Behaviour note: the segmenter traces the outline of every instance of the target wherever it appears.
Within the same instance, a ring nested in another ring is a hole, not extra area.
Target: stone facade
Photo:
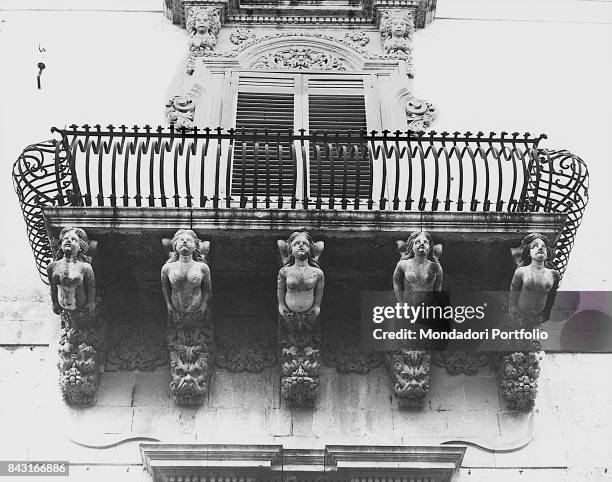
[[[75,480],[94,480],[96,476],[148,481],[151,477],[130,465],[143,463],[136,444],[142,441],[235,443],[238,432],[245,442],[270,444],[305,438],[315,443],[324,437],[324,444],[373,442],[381,444],[426,445],[462,440],[470,442],[457,480],[490,480],[494,469],[496,478],[535,480],[606,480],[610,450],[585,441],[606,437],[608,425],[605,394],[590,401],[601,417],[598,422],[584,409],[584,393],[602,393],[600,385],[605,376],[605,355],[548,354],[541,363],[542,372],[534,422],[502,407],[493,372],[483,366],[475,377],[449,377],[433,362],[431,369],[432,388],[425,402],[425,412],[412,415],[401,412],[391,398],[388,377],[375,359],[358,361],[338,351],[331,356],[346,371],[371,370],[366,377],[336,375],[334,368],[322,367],[318,412],[292,412],[276,398],[278,380],[264,348],[230,363],[251,367],[247,373],[216,372],[215,384],[202,409],[192,413],[172,406],[169,392],[170,375],[166,367],[150,373],[107,372],[102,375],[97,407],[85,412],[63,408],[55,382],[57,376],[51,348],[29,346],[53,344],[52,337],[43,337],[53,316],[39,294],[42,290],[34,276],[11,276],[11,269],[26,270],[25,263],[16,265],[5,253],[3,270],[16,286],[26,287],[22,294],[9,285],[2,310],[4,342],[15,347],[1,350],[3,373],[2,383],[20,399],[6,399],[3,414],[18,412],[37,429],[24,428],[6,415],[2,418],[12,437],[10,455],[43,459],[70,457],[71,461],[86,465],[73,467]],[[462,96],[448,94],[446,74],[460,55],[451,56],[445,68],[416,62],[418,86],[443,109],[439,128],[470,127],[491,114],[491,129],[514,124],[517,129],[550,130],[560,139],[566,135],[566,127],[555,124],[555,114],[545,100],[537,104],[544,120],[527,117],[507,99],[501,99],[495,111],[473,107],[499,92],[487,91],[473,73],[466,72],[456,85]],[[65,115],[155,124],[163,98],[152,108],[144,95],[140,114],[130,114],[139,102],[137,85],[151,80],[142,70],[120,85],[135,93],[114,106],[111,114],[93,100],[86,113],[73,105],[65,105]],[[416,31],[415,40],[428,55],[455,44],[441,32]],[[479,45],[484,35],[501,48],[507,44],[493,31],[463,19],[461,25],[475,29],[464,36],[469,46]],[[185,35],[159,26],[157,18],[141,25],[182,45]],[[140,361],[156,351],[135,345],[130,347],[141,356],[121,358],[125,364],[154,366],[157,361]],[[8,29],[0,35],[18,36],[11,24],[20,25],[19,14],[28,26],[34,13],[4,13]],[[169,98],[184,92],[202,96],[215,90],[207,81],[199,85],[171,91]],[[142,313],[142,322],[124,328],[148,334],[160,327],[142,323],[152,318]],[[576,150],[587,155],[605,151],[596,139],[588,146],[577,144]],[[542,26],[563,46],[567,27]],[[586,41],[599,38],[596,26],[589,32],[576,25],[581,34],[571,36]],[[193,116],[197,125],[204,125],[205,113],[218,99],[213,99]],[[574,284],[582,280],[580,270],[569,268],[566,281]],[[573,262],[578,265],[589,257],[586,249],[576,249]],[[366,32],[372,44],[383,45],[378,31],[374,28]],[[164,254],[158,240],[147,249],[162,261]],[[217,53],[232,34],[221,29],[216,48]],[[250,337],[251,323],[236,323],[243,337]],[[104,86],[82,79],[88,90],[75,96],[91,97],[90,88]],[[519,449],[528,439],[531,426],[536,437],[525,449],[503,452],[506,448]],[[103,56],[103,46],[93,38],[89,48]],[[542,31],[529,30],[521,34],[531,39],[540,38]],[[588,71],[588,59],[577,59],[577,70]],[[30,131],[15,150],[37,138]],[[147,307],[163,319],[163,305]],[[363,48],[343,31],[336,36]],[[584,276],[600,279],[597,265]],[[45,130],[52,122],[43,115],[39,121]],[[47,84],[42,85],[50,89],[59,87],[52,77]],[[155,79],[162,91],[168,78]],[[49,111],[59,109],[48,96]],[[73,26],[72,18],[63,20],[67,29]],[[502,449],[495,454],[479,447]],[[165,61],[179,61],[174,52]],[[510,260],[502,269],[511,274]],[[256,40],[247,37],[239,46]],[[132,269],[148,269],[137,263]],[[483,98],[476,103],[478,88]],[[513,32],[515,25],[501,27]],[[549,82],[551,76],[534,82]],[[579,138],[573,125],[570,133]],[[24,377],[35,382],[23,384]],[[73,437],[77,428],[82,437]],[[158,289],[151,284],[149,294]],[[592,225],[585,233],[594,234]],[[75,445],[68,437],[85,446]]]

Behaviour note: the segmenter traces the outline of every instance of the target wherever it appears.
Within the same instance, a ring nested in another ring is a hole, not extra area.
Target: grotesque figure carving
[[[279,338],[282,381],[282,392],[285,399],[297,406],[313,403],[318,389],[320,330],[319,316],[324,286],[324,275],[317,262],[324,246],[323,242],[313,243],[310,236],[306,231],[292,233],[287,242],[283,241],[278,242],[283,265],[279,272],[277,290],[279,318]]]
[[[97,351],[103,349],[104,337],[103,327],[95,322],[96,297],[95,278],[88,253],[95,243],[90,243],[84,230],[73,227],[67,227],[60,232],[58,248],[55,259],[47,267],[53,311],[61,316],[60,346],[59,350],[60,358],[58,365],[60,373],[60,385],[64,399],[68,403],[73,404],[88,405],[93,403],[99,380]]]
[[[402,349],[400,352],[392,355],[391,368],[395,382],[394,387],[394,391],[399,401],[400,408],[419,408],[423,406],[424,400],[429,388],[429,378],[431,355],[425,351],[419,350]]]
[[[380,22],[380,30],[383,41],[383,47],[386,54],[395,57],[402,59],[406,59],[411,55],[412,49],[412,42],[414,34],[414,29],[412,13],[401,10],[391,10],[383,12]]]
[[[214,49],[217,43],[217,39],[221,26],[219,10],[211,7],[193,7],[189,14],[187,22],[187,30],[189,34],[189,46],[190,54],[187,65],[187,73],[192,74],[195,67],[195,58],[203,56]]]
[[[170,360],[172,380],[170,384],[171,391],[173,395],[174,402],[180,405],[201,405],[207,392],[207,385],[210,372],[209,361],[210,354],[201,346],[190,346],[178,345],[176,350],[170,352]]]
[[[213,327],[209,312],[208,303],[212,288],[209,268],[204,258],[208,252],[210,242],[200,242],[193,230],[181,229],[176,232],[172,240],[166,239],[161,241],[171,254],[161,271],[162,290],[168,313],[168,345],[170,352],[172,380],[171,388],[176,404],[202,404],[212,366]]]
[[[311,347],[307,346],[300,351],[296,344],[287,348],[281,348],[281,360],[282,392],[287,400],[292,404],[296,406],[302,406],[311,404],[318,389],[318,383],[320,363],[319,358],[319,350]]]
[[[507,325],[508,329],[532,328],[539,324],[548,320],[560,279],[560,274],[552,265],[553,252],[548,239],[539,233],[531,233],[523,238],[520,247],[510,250],[517,265],[510,287],[508,303],[508,318]],[[509,408],[523,410],[533,407],[537,392],[537,380],[539,376],[539,365],[541,358],[539,342],[527,342],[522,351],[506,354],[499,365],[499,383]]]

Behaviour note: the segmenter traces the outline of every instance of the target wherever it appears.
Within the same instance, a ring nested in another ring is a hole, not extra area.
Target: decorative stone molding
[[[216,314],[217,323],[216,334],[216,365],[230,372],[241,373],[239,372],[259,373],[272,366],[276,363],[276,349],[274,341],[275,335],[275,327],[272,321],[258,320],[257,322],[251,317],[241,319],[236,317],[226,320],[222,319]],[[272,331],[268,328],[272,323]]]
[[[415,409],[423,407],[426,395],[429,390],[430,382],[430,370],[431,354],[423,350],[403,349],[400,352],[392,354],[390,358],[390,367],[392,378],[394,384],[393,391],[398,400],[400,408],[404,408]]]
[[[363,49],[351,41],[323,34],[304,32],[292,32],[280,32],[275,34],[252,38],[243,42],[229,52],[214,52],[210,53],[211,56],[234,57],[252,47],[272,41],[279,41],[288,40],[287,45],[288,48],[293,47],[296,42],[302,39],[307,40],[308,44],[312,44],[312,40],[319,41],[324,41],[313,45],[320,50],[326,44],[348,47],[350,51],[358,53],[361,57],[371,60],[379,60],[388,59],[388,56],[375,54]]]
[[[280,445],[202,445],[141,444],[140,448],[143,465],[155,482],[172,480],[178,482],[202,482],[218,479],[230,481],[244,478],[246,472],[252,482],[280,482],[284,480],[304,482],[331,477],[336,482],[367,482],[375,474],[383,480],[392,480],[400,482],[414,482],[426,480],[432,482],[450,482],[462,461],[467,447],[450,445],[434,446],[327,446],[323,449],[285,449]]]
[[[354,44],[364,47],[369,43],[369,38],[365,32],[357,30],[353,30],[345,33],[345,40]]]
[[[166,110],[165,114],[169,124],[177,128],[193,128],[194,117],[196,104],[191,96],[184,96],[178,95],[171,98],[166,105]]]
[[[434,352],[432,360],[435,365],[445,368],[448,374],[453,375],[465,374],[468,375],[473,375],[477,374],[480,368],[489,365],[489,357],[488,353],[480,352],[454,351],[443,351],[441,352]]]
[[[214,7],[205,7],[197,6],[191,8],[189,11],[186,25],[189,37],[189,49],[190,53],[187,63],[186,70],[188,74],[192,74],[195,67],[195,59],[206,55],[213,50],[217,43],[217,38],[221,27],[220,14],[219,9]]]
[[[486,239],[503,239],[530,226],[537,227],[538,231],[554,235],[563,225],[564,215],[549,213],[444,212],[440,211],[429,213],[426,220],[420,212],[370,212],[366,211],[344,212],[339,210],[293,211],[274,209],[245,209],[241,210],[220,208],[215,210],[196,208],[147,207],[147,216],[142,216],[141,210],[119,207],[64,207],[50,206],[43,209],[45,220],[55,226],[60,226],[78,222],[81,226],[99,229],[128,230],[158,229],[175,230],[189,222],[196,231],[211,230],[240,229],[259,231],[287,231],[297,226],[329,233],[340,233],[348,231],[371,233],[373,227],[378,231],[392,231],[400,233],[412,230],[425,229],[441,233],[476,233]]]
[[[308,406],[313,404],[318,392],[319,384],[321,329],[319,314],[323,293],[324,275],[318,264],[318,259],[323,250],[323,242],[313,243],[308,233],[300,231],[292,233],[288,241],[278,240],[278,245],[283,265],[278,274],[277,294],[279,306],[278,328],[279,356],[281,375],[281,392],[284,399],[294,406]]]
[[[323,70],[346,71],[347,67],[341,59],[323,52],[308,48],[292,48],[288,50],[271,53],[261,57],[254,63],[253,67],[257,69],[278,69],[301,70]]]
[[[238,28],[236,31],[230,34],[230,40],[232,44],[239,45],[245,42],[256,38],[255,33],[248,29],[244,28]]]
[[[408,125],[408,130],[417,131],[421,131],[429,128],[436,118],[437,112],[433,104],[427,101],[413,97],[408,97],[405,101],[406,116]]]
[[[371,25],[375,20],[378,8],[401,8],[408,9],[413,12],[416,28],[423,28],[435,18],[436,0],[377,0],[373,2],[366,0],[351,1],[347,0],[298,3],[284,2],[268,3],[256,1],[198,0],[164,0],[164,9],[166,16],[176,24],[185,27],[185,11],[193,6],[212,5],[227,11],[226,19],[229,24],[267,24],[310,25],[314,26],[329,25]]]
[[[346,374],[351,373],[365,374],[374,369],[382,365],[383,357],[382,353],[364,351],[361,347],[361,343],[360,322],[356,318],[355,320],[345,320],[341,323],[336,320],[327,320],[322,329],[322,339],[321,352],[322,358],[325,364],[336,369],[338,373]]]

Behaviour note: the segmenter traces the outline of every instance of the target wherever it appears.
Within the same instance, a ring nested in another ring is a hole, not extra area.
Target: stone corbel
[[[89,406],[94,404],[100,380],[100,368],[104,362],[106,351],[106,338],[105,327],[95,308],[97,304],[95,297],[95,277],[90,264],[98,243],[88,239],[85,230],[69,227],[63,229],[58,239],[51,239],[52,250],[56,253],[55,260],[48,265],[48,273],[54,310],[61,318],[58,354],[59,383],[63,399],[67,404]],[[69,269],[61,265],[62,259],[68,256],[59,245],[64,237],[72,232],[78,235],[80,247],[76,260]],[[82,290],[86,297],[93,295],[94,300],[88,300],[85,306],[70,308],[64,294],[59,294],[60,300],[58,304],[58,290],[72,292],[72,296],[76,297],[75,290]],[[74,282],[81,281],[75,288]],[[90,302],[95,307],[90,309]]]
[[[203,310],[187,311],[180,311],[175,305],[172,310],[168,309],[167,326],[167,336],[170,364],[171,378],[170,389],[172,393],[174,402],[178,405],[202,405],[208,392],[209,383],[214,363],[214,328],[208,305]],[[171,263],[178,263],[177,238],[180,242],[180,233],[186,233],[194,239],[195,249],[192,255],[194,265],[189,268],[189,276],[197,276],[201,273],[209,273],[207,258],[210,246],[210,241],[200,241],[191,230],[178,230],[174,240],[167,238],[162,239],[162,244],[169,255],[169,260],[162,269],[162,283],[167,283],[167,295],[171,292],[173,301],[175,292],[186,288],[181,284],[174,285],[173,279],[176,274],[169,273]],[[202,283],[200,296],[209,298],[210,292],[207,296],[203,290],[212,288]],[[189,295],[182,295],[183,300]]]
[[[291,308],[282,311],[279,304],[278,329],[279,357],[281,376],[281,392],[284,399],[293,406],[310,406],[314,404],[319,388],[321,330],[320,318],[317,312],[310,310],[299,312],[291,311]],[[281,257],[282,267],[279,273],[279,280],[278,293],[279,299],[285,299],[287,278],[292,275],[290,271],[296,258],[291,253],[293,236],[306,236],[310,240],[309,235],[303,231],[292,234],[288,241],[281,240],[277,242]],[[310,242],[308,264],[312,274],[321,273],[316,276],[322,280],[322,272],[318,266],[318,259],[324,248],[323,242]],[[317,284],[312,290],[316,301]]]
[[[389,368],[391,373],[393,384],[393,391],[398,400],[400,408],[418,409],[423,407],[427,393],[430,387],[430,376],[431,354],[423,350],[410,349],[406,348],[398,352],[391,355],[389,360],[390,364]]]

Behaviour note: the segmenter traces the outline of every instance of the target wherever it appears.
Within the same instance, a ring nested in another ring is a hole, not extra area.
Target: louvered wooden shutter
[[[236,116],[236,128],[239,135],[243,128],[247,134],[257,130],[258,141],[249,140],[244,142],[237,140],[234,147],[232,175],[232,196],[236,199],[251,198],[255,195],[276,197],[281,196],[291,197],[294,192],[295,167],[291,157],[290,142],[280,143],[274,139],[278,132],[285,134],[294,129],[294,95],[292,78],[265,78],[240,76]],[[265,129],[269,131],[268,143],[265,142]],[[258,142],[256,154],[256,142]]]
[[[366,114],[362,80],[339,79],[309,79],[308,92],[309,134],[328,133],[327,142],[312,142],[310,148],[310,198],[327,198],[331,196],[339,200],[345,198],[350,200],[355,198],[366,199],[370,198],[372,185],[370,160],[367,150],[367,144],[360,144],[357,138],[366,128]],[[349,131],[355,140],[348,144],[346,138]],[[340,137],[336,139],[335,132],[340,132]]]

